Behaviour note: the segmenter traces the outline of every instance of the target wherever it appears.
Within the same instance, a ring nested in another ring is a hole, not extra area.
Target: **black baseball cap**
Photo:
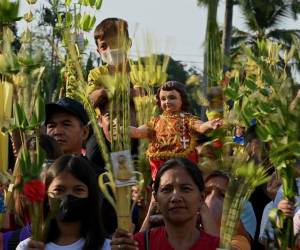
[[[78,118],[82,123],[84,125],[88,124],[89,119],[86,111],[85,110],[83,105],[79,102],[73,99],[66,97],[62,97],[55,103],[50,103],[46,104],[46,119],[45,124],[47,125],[48,122],[53,113],[60,112],[66,112],[71,114]]]

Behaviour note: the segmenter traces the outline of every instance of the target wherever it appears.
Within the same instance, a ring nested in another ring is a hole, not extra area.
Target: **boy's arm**
[[[202,133],[202,134],[207,132],[208,131],[213,130],[217,128],[222,125],[222,119],[218,118],[217,119],[209,120],[211,121],[204,122],[200,120],[198,120],[194,121],[192,125],[194,130],[198,132],[198,133]]]
[[[130,137],[133,138],[139,139],[148,138],[148,127],[147,125],[143,125],[137,128],[132,126],[130,126]]]

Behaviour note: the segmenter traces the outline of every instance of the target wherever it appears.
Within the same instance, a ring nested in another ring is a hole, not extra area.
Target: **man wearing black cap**
[[[81,154],[81,151],[83,143],[87,138],[89,133],[89,129],[87,125],[89,120],[88,116],[82,104],[77,101],[67,97],[63,97],[55,103],[46,104],[46,119],[45,123],[47,131],[47,134],[54,138],[60,145],[64,153]]]
[[[89,120],[88,116],[82,104],[77,101],[67,97],[63,97],[57,101],[59,102],[46,104],[46,119],[45,123],[47,130],[47,134],[56,139],[61,146],[64,153],[75,154],[81,154],[82,145],[85,140],[86,142],[89,132],[89,130],[87,125]],[[101,198],[102,208],[102,218],[105,230],[108,234],[112,234],[115,230],[117,226],[116,216],[114,210],[106,199]],[[94,164],[91,161],[91,165],[94,169],[97,176],[98,175],[106,171],[103,165]]]

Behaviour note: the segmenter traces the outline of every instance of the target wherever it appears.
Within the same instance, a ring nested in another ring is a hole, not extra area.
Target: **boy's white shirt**
[[[45,246],[45,250],[82,250],[83,246],[84,246],[85,240],[82,238],[71,244],[63,246],[58,245],[52,242],[46,244]],[[17,250],[27,250],[27,246],[30,239],[31,238],[28,238],[20,242],[16,249]],[[109,250],[111,249],[110,244],[110,240],[106,238],[103,244],[102,250]]]

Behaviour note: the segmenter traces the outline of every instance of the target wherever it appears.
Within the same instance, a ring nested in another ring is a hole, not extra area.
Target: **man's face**
[[[221,177],[214,177],[210,179],[205,183],[205,202],[208,207],[217,221],[221,218],[223,206],[223,203],[226,191],[228,186],[228,182],[225,178]]]
[[[53,113],[48,122],[47,127],[47,134],[54,138],[60,145],[64,153],[76,153],[80,155],[83,142],[87,139],[88,134],[88,130],[87,126],[83,126],[78,118],[71,114],[66,112],[59,112],[57,113]]]

